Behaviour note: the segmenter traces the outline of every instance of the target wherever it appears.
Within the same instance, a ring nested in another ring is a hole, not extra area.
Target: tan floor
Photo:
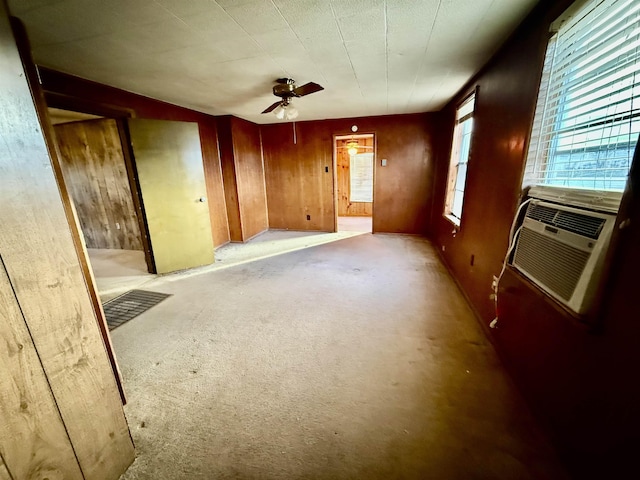
[[[88,249],[89,257],[100,297],[103,302],[115,297],[132,289],[151,288],[158,282],[173,281],[237,265],[344,239],[364,233],[362,228],[334,233],[289,231],[285,230],[273,230],[265,232],[246,243],[230,243],[217,249],[215,253],[215,261],[212,265],[167,275],[160,277],[148,273],[143,251],[108,249]]]
[[[122,480],[168,479],[566,479],[553,453],[500,364],[495,353],[428,240],[413,237],[367,234],[174,280],[164,277],[155,282],[154,290],[174,295],[111,333],[123,374],[129,402],[125,408],[137,450],[137,459]]]
[[[143,251],[108,249],[87,249],[91,266],[96,280],[98,292],[103,302],[129,290],[138,288],[156,277],[148,273]]]
[[[372,232],[372,217],[348,216],[338,217],[338,231],[341,232],[349,231],[356,232]]]

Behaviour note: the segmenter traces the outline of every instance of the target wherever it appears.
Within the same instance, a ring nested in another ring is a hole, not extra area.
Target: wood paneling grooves
[[[246,241],[264,231],[268,229],[267,210],[265,186],[265,179],[259,126],[245,120],[233,117],[231,121],[232,127],[232,136],[235,165],[236,181],[241,219],[243,241]]]
[[[0,480],[13,480],[11,475],[4,461],[3,460],[1,453],[0,456]]]
[[[3,320],[0,324],[0,364],[3,373],[0,377],[0,416],[3,420],[0,424],[0,451],[14,478],[42,478],[48,476],[68,479],[83,479],[69,439],[28,329],[15,296],[1,257],[0,258],[0,316]]]
[[[105,119],[67,123],[54,126],[57,142],[60,150],[65,180],[74,202],[85,239],[88,248],[142,250],[141,237],[137,215],[135,210],[117,125],[114,119]]]
[[[232,138],[231,117],[222,117],[217,119],[218,138],[220,149],[221,169],[223,178],[225,202],[230,238],[231,242],[243,242],[243,237],[237,184],[235,158]]]
[[[105,349],[85,282],[52,166],[31,94],[11,30],[5,5],[0,2],[0,74],[4,91],[0,99],[0,195],[0,253],[24,322],[27,326],[49,387],[77,459],[76,463],[85,479],[117,479],[134,459],[134,452],[114,375]],[[44,410],[37,412],[41,404],[26,402],[35,423],[39,412],[55,425],[56,419]],[[14,376],[28,382],[29,378],[19,371],[11,370]],[[74,478],[75,466],[64,464],[70,478]],[[49,431],[55,436],[55,427],[45,424],[37,427]],[[65,462],[64,445],[62,441],[58,457]],[[10,392],[2,390],[3,398],[11,398]],[[13,435],[8,441],[4,436],[1,442],[16,441]],[[8,380],[6,373],[2,384],[4,389]],[[11,462],[5,458],[7,467],[12,470]],[[19,330],[11,330],[12,335],[19,335]],[[22,414],[12,410],[11,416]],[[28,449],[27,445],[19,444],[22,449]]]
[[[270,228],[281,229],[335,231],[336,203],[334,199],[333,135],[351,135],[351,125],[357,125],[359,134],[376,134],[376,157],[373,214],[373,232],[423,234],[427,232],[432,199],[433,166],[432,145],[436,114],[418,114],[384,116],[265,125],[260,126],[262,133]],[[380,159],[387,159],[388,166],[382,168]],[[293,132],[296,128],[295,144]]]
[[[215,124],[212,120],[210,123],[201,122],[199,126],[201,143],[203,152],[204,169],[213,239],[214,247],[224,245],[230,241],[229,227],[227,217],[221,165],[218,143],[218,137]]]
[[[235,117],[225,116],[217,119],[222,170],[227,211],[231,241],[238,242],[244,242],[268,229],[265,181],[260,133],[259,127],[252,123]]]
[[[322,128],[323,123],[311,122],[265,125],[261,126],[263,143],[267,192],[267,203],[269,210],[269,227],[276,229],[334,231],[335,227],[333,191],[333,139],[330,131]],[[294,127],[296,132],[294,144]]]

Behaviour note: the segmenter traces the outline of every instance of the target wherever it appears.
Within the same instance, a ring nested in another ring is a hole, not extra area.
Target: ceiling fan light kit
[[[353,140],[347,143],[347,151],[350,156],[354,156],[358,154],[358,149],[359,145],[357,141]]]
[[[285,99],[277,105],[273,111],[274,114],[277,119],[281,120],[286,118],[288,120],[292,120],[298,117],[299,113],[295,106],[292,103],[290,99]]]
[[[273,88],[273,94],[281,99],[270,106],[261,113],[263,114],[273,112],[277,119],[281,120],[283,119],[292,120],[298,117],[299,113],[290,100],[295,97],[300,97],[324,90],[324,88],[316,83],[310,82],[297,88],[294,80],[289,78],[281,78],[276,80],[276,84]]]

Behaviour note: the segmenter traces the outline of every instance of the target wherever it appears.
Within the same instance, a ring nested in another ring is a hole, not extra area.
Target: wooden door
[[[61,155],[61,165],[66,184],[75,205],[87,248],[138,250],[143,250],[139,222],[134,203],[117,123],[115,119],[96,119],[98,120],[78,121],[53,126]]]
[[[214,263],[214,250],[207,199],[201,147],[197,123],[141,119],[128,119],[130,138],[156,273],[166,273]]]

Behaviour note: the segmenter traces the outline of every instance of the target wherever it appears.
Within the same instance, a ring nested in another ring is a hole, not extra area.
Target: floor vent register
[[[126,293],[108,301],[103,304],[103,308],[109,329],[112,330],[134,318],[156,305],[171,295],[162,293],[139,290],[132,290]]]

